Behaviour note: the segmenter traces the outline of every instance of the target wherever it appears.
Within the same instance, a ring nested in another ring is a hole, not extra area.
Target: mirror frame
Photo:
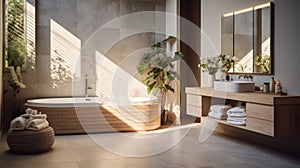
[[[270,65],[270,73],[258,72],[254,72],[254,68],[255,64],[254,62],[255,56],[253,53],[253,72],[235,72],[235,63],[233,67],[233,71],[227,73],[230,74],[242,74],[261,75],[274,75],[274,62],[275,64],[274,57],[275,59],[274,52],[274,23],[275,17],[274,8],[274,4],[273,2],[270,2],[250,7],[249,8],[252,8],[253,13],[255,9],[255,7],[270,3]],[[243,10],[243,9],[240,10],[238,10],[230,12],[221,16],[221,53],[224,54],[222,53],[223,49],[223,39],[222,34],[223,36],[223,31],[222,26],[223,28],[222,20],[225,16],[229,16],[232,15],[233,19],[232,24],[233,22],[232,29],[232,52],[234,56],[234,51],[235,43],[234,45],[235,38],[234,36],[235,32],[234,28],[235,24],[234,18],[235,12]],[[252,37],[252,43],[254,43],[255,35],[253,32]],[[254,30],[254,25],[256,24],[253,24],[253,28]],[[248,8],[244,8],[247,9],[249,9]],[[251,46],[254,47],[254,45]]]

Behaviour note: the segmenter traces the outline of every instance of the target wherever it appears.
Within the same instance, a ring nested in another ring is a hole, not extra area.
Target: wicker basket
[[[28,130],[20,131],[13,131],[11,129],[8,133],[7,138],[7,143],[11,151],[17,153],[37,153],[46,151],[51,149],[51,148],[54,143],[55,138],[54,133],[54,131],[52,127],[48,127],[39,131],[32,131]]]

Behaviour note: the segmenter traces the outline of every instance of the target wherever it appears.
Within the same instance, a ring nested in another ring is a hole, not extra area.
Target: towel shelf
[[[245,93],[232,93],[228,92],[216,91],[212,88],[188,87],[185,89],[187,96],[186,113],[190,115],[202,118],[207,116],[209,109],[210,105],[221,103],[230,102],[242,102],[246,103],[246,126],[240,126],[228,124],[226,120],[215,120],[220,123],[228,125],[250,131],[269,136],[273,137],[294,136],[294,135],[299,136],[300,134],[300,96],[292,96],[294,95],[282,96],[277,94],[271,93],[266,94],[261,92]],[[198,101],[198,104],[195,102]]]

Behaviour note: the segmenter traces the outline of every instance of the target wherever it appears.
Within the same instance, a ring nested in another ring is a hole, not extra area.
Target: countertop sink
[[[255,83],[252,81],[230,81],[232,82],[224,81],[215,81],[214,84],[214,90],[219,91],[232,92],[236,93],[253,92],[255,91]]]

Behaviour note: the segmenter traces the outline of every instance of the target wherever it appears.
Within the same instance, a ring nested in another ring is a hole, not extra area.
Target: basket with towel
[[[10,129],[14,131],[29,130],[38,131],[42,129],[47,128],[49,125],[48,121],[45,119],[47,119],[47,115],[46,114],[42,114],[36,110],[34,110],[29,108],[25,110],[26,114],[22,114],[22,115],[12,120],[10,124]]]
[[[211,106],[210,107],[210,112],[208,114],[209,117],[221,120],[226,120],[227,118],[227,111],[231,108],[233,107],[230,105],[213,105]]]
[[[37,153],[46,151],[52,148],[55,140],[54,132],[53,128],[49,126],[47,119],[47,115],[32,109],[28,108],[25,113],[11,121],[10,125],[10,129],[7,135],[7,143],[11,151],[17,153]]]
[[[246,125],[246,112],[245,108],[241,107],[236,107],[229,109],[227,112],[227,123],[235,125]]]

